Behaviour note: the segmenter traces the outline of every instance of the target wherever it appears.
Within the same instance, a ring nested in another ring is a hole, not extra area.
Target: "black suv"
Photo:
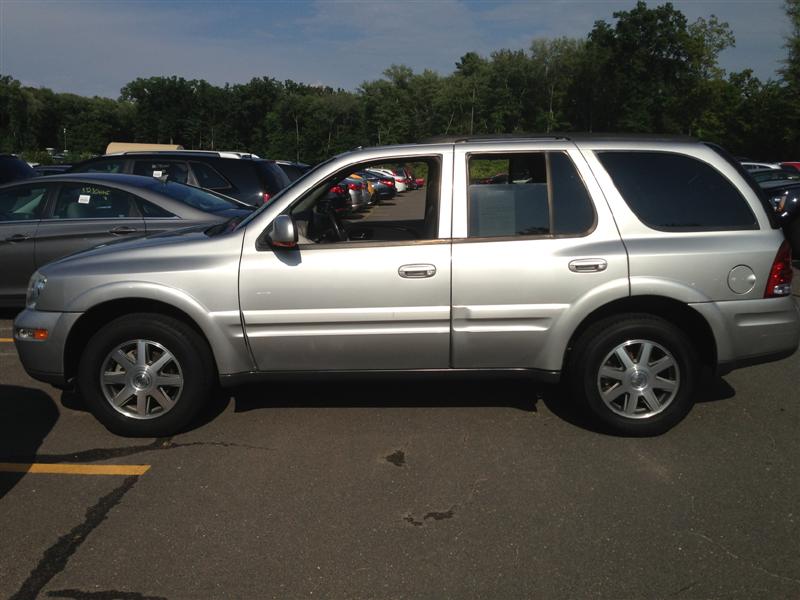
[[[0,185],[21,179],[35,177],[36,173],[26,162],[13,155],[5,154],[0,154]]]
[[[258,206],[266,202],[279,191],[289,184],[289,179],[283,171],[274,161],[262,159],[255,155],[235,152],[195,151],[178,150],[174,151],[135,151],[103,155],[76,165],[68,172],[90,172],[123,173],[166,178],[170,180],[206,188],[229,196],[254,206]]]

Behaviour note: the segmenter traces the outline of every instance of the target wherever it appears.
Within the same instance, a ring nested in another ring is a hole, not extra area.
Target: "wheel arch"
[[[651,295],[630,296],[612,301],[596,309],[584,318],[571,335],[562,363],[562,372],[566,369],[572,349],[579,338],[588,328],[605,318],[632,313],[644,313],[661,318],[678,327],[689,339],[696,349],[702,363],[712,368],[717,366],[717,341],[710,325],[700,313],[685,303],[668,297]]]
[[[78,366],[82,352],[92,335],[108,322],[119,317],[135,313],[151,313],[168,316],[180,321],[192,328],[208,345],[214,359],[218,372],[222,373],[226,363],[225,358],[227,348],[220,349],[216,347],[221,334],[213,330],[209,331],[209,325],[202,326],[194,317],[180,307],[162,301],[144,297],[125,297],[104,301],[86,310],[73,326],[68,334],[64,349],[64,374],[66,380],[70,380],[77,374]]]

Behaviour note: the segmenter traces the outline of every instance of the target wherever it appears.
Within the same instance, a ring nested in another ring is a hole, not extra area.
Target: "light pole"
[[[67,152],[67,128],[65,127],[63,128],[64,140],[64,149],[63,153],[66,154]]]

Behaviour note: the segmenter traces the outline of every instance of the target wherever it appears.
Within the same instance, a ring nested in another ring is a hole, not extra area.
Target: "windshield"
[[[165,195],[175,200],[197,209],[207,212],[217,212],[233,208],[242,208],[241,204],[220,194],[192,186],[170,181],[163,182],[157,179],[153,179],[146,187],[152,191]]]

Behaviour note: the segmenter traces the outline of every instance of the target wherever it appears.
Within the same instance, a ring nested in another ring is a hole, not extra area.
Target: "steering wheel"
[[[324,201],[317,204],[314,209],[315,216],[324,221],[319,227],[321,231],[315,240],[318,243],[325,242],[348,241],[347,233],[341,224],[337,216],[330,203]]]

